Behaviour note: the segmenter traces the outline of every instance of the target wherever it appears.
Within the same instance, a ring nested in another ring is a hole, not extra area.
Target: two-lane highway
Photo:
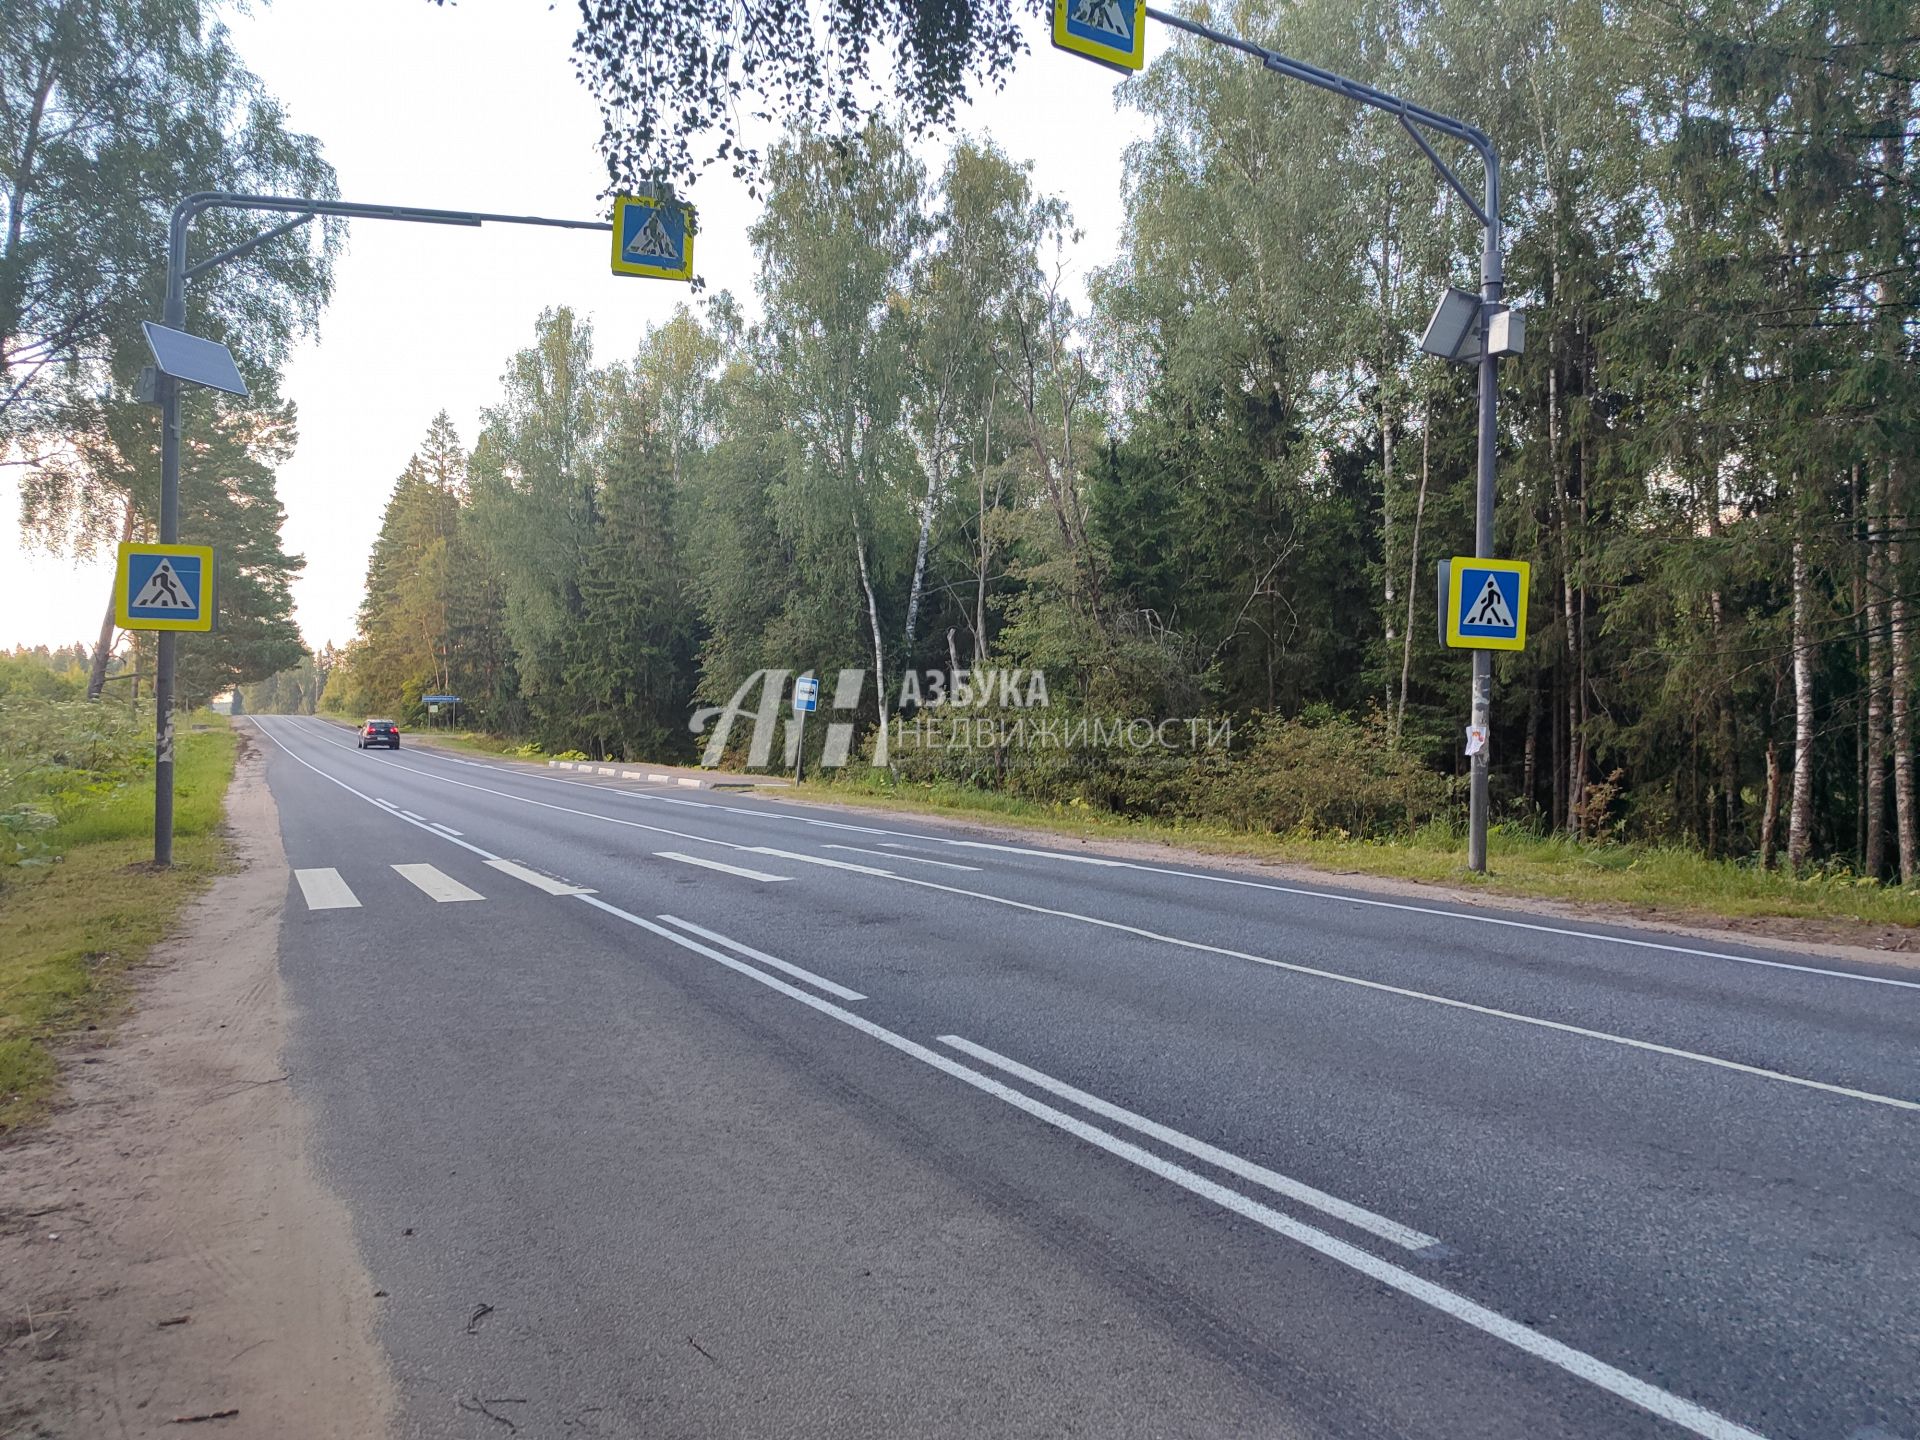
[[[314,719],[258,718],[291,868],[280,955],[297,1011],[291,1069],[319,1113],[323,1161],[351,1208],[387,1305],[383,1330],[414,1435],[659,1435],[1680,1435],[1920,1439],[1920,976],[1738,946],[1128,861],[764,797],[639,785],[425,751],[358,752],[349,731]]]

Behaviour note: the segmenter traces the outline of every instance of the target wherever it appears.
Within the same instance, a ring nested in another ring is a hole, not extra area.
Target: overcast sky
[[[447,408],[469,446],[510,354],[527,343],[541,308],[565,303],[592,316],[600,355],[623,356],[689,292],[672,282],[612,277],[606,235],[498,226],[472,230],[363,221],[354,227],[318,337],[293,356],[286,391],[299,407],[300,448],[278,475],[289,549],[308,561],[295,587],[298,618],[309,645],[350,639],[370,546],[390,487],[436,411]],[[569,65],[576,8],[530,0],[470,0],[443,7],[420,0],[283,0],[229,20],[239,53],[289,109],[293,126],[319,136],[346,199],[589,219],[604,217],[597,112]],[[983,98],[962,118],[963,129],[995,138],[1014,157],[1034,161],[1036,186],[1066,198],[1084,232],[1074,283],[1113,256],[1124,147],[1142,128],[1137,116],[1115,110],[1113,73],[1053,49],[1034,23],[1027,55],[1004,93]],[[0,519],[13,561],[0,569],[0,645],[93,642],[109,594],[111,560],[85,566],[23,549],[11,482],[0,481]],[[725,174],[706,175],[690,194],[702,213],[695,267],[712,289],[730,289],[751,305],[754,269],[746,234],[758,208]]]

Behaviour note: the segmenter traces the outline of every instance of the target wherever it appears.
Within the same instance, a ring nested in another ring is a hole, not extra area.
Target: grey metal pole
[[[1478,378],[1478,441],[1475,519],[1475,558],[1491,558],[1494,554],[1497,435],[1497,358],[1489,352],[1486,333],[1488,308],[1504,294],[1497,155],[1489,142],[1481,151],[1487,177],[1482,274],[1481,354]],[[1483,875],[1487,869],[1491,727],[1492,652],[1486,650],[1473,651],[1469,721],[1485,739],[1470,761],[1468,868]]]
[[[156,737],[155,750],[154,863],[158,868],[172,865],[175,755],[174,705],[177,635],[166,630],[158,633],[154,692]],[[180,382],[162,373],[158,380],[162,424],[161,473],[158,538],[165,545],[179,540]],[[177,208],[171,223],[163,323],[172,329],[185,328],[186,215]],[[211,594],[211,575],[202,578],[203,595]]]

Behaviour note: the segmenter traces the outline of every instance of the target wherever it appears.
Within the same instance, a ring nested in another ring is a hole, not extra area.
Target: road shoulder
[[[238,865],[187,910],[177,935],[156,947],[134,980],[132,1013],[109,1045],[64,1057],[69,1098],[45,1126],[6,1147],[0,1177],[0,1427],[41,1437],[179,1435],[179,1418],[236,1412],[217,1427],[223,1437],[378,1437],[388,1430],[393,1388],[372,1331],[378,1299],[355,1247],[347,1209],[311,1165],[311,1119],[281,1064],[289,1015],[278,969],[278,936],[288,877],[277,817],[257,747],[244,743],[227,808]]]

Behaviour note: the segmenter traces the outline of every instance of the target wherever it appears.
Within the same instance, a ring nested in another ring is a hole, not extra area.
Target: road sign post
[[[1460,120],[1202,23],[1147,4],[1138,12],[1167,26],[1251,56],[1268,70],[1392,115],[1482,226],[1480,307],[1467,321],[1472,335],[1463,337],[1478,365],[1478,455],[1475,516],[1475,558],[1491,558],[1494,544],[1497,360],[1501,354],[1519,353],[1524,322],[1503,320],[1503,254],[1498,151],[1485,132]],[[1490,755],[1484,740],[1490,729],[1492,658],[1484,648],[1474,653],[1469,724],[1484,738],[1471,757],[1468,864],[1473,871],[1486,871]],[[1103,62],[1134,70],[1145,60],[1139,25],[1132,30],[1136,51],[1128,60],[1062,39],[1073,34],[1068,16],[1100,8],[1103,20],[1110,7],[1095,0],[1054,0],[1054,44]],[[1483,195],[1479,200],[1435,149],[1429,134],[1465,144],[1479,156],[1483,171]]]
[[[477,228],[488,222],[605,232],[609,223],[478,212],[466,212],[296,197],[203,191],[182,198],[171,213],[162,324],[146,326],[156,362],[151,395],[162,411],[161,484],[158,539],[164,547],[178,542],[180,443],[179,393],[182,382],[227,389],[227,374],[246,393],[226,347],[186,333],[186,281],[293,231],[320,216],[390,220]],[[177,630],[164,629],[158,634],[154,692],[156,710],[154,864],[170,866],[172,853],[174,757],[173,712]],[[190,266],[187,257],[188,227],[195,216],[215,208],[286,214],[294,217]],[[226,356],[223,370],[214,351]]]
[[[819,682],[813,675],[803,675],[796,678],[792,704],[796,717],[795,756],[795,783],[803,781],[804,753],[804,731],[806,716],[817,709]]]

